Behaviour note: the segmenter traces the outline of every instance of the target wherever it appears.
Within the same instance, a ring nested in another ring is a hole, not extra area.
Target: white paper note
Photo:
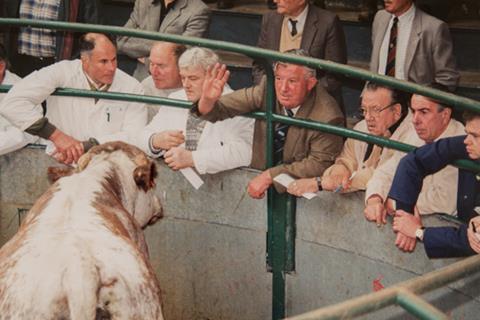
[[[204,183],[200,176],[191,168],[189,167],[178,170],[185,176],[185,177],[190,183],[194,188],[198,190],[203,184]]]
[[[295,179],[289,175],[284,173],[277,175],[274,179],[274,181],[280,184],[286,188],[287,188],[290,183],[295,181]],[[317,196],[316,193],[307,192],[302,194],[303,197],[309,200]]]

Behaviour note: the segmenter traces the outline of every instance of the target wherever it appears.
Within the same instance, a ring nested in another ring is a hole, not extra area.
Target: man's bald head
[[[150,61],[149,70],[156,88],[161,89],[173,89],[181,87],[181,83],[178,66],[178,59],[182,53],[186,50],[185,46],[180,44],[165,42],[156,42],[151,49],[149,59]]]
[[[112,84],[117,65],[116,52],[116,43],[114,38],[106,34],[94,33],[87,33],[82,36],[80,40],[80,51],[83,70],[97,85]]]

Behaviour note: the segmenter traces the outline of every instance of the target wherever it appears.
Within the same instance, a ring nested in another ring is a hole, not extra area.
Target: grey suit
[[[338,18],[335,14],[312,5],[310,5],[305,23],[300,48],[305,50],[313,57],[332,61],[345,64],[347,61],[345,37]],[[282,24],[284,16],[275,12],[269,12],[263,16],[261,30],[258,42],[258,47],[278,51],[280,47],[280,41]],[[340,83],[333,75],[320,72],[318,76],[323,86],[331,93],[339,89]],[[256,62],[254,62],[253,74],[255,83],[259,83],[264,72],[263,67]]]
[[[200,37],[204,36],[208,28],[210,17],[210,12],[207,6],[200,0],[177,0],[173,6],[161,22],[161,6],[160,1],[144,0],[136,0],[133,10],[129,19],[124,27],[135,29],[188,36]],[[118,38],[118,51],[135,59],[148,56],[152,45],[155,41],[133,37],[123,36]],[[148,76],[148,69],[143,63],[137,63],[137,67],[134,74],[135,78],[142,80]]]
[[[448,87],[452,90],[458,85],[459,77],[453,52],[453,46],[448,26],[444,22],[433,17],[416,8],[406,54],[404,67],[407,80],[418,84],[427,85],[434,82],[439,83]],[[387,31],[388,25],[392,15],[384,10],[382,10],[376,13],[372,28],[372,52],[370,66],[371,72],[378,72],[379,58],[381,45]]]

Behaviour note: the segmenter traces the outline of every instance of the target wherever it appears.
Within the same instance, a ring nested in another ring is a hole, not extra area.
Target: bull
[[[159,285],[148,259],[148,252],[142,228],[162,216],[161,205],[154,193],[156,170],[155,164],[139,149],[121,142],[112,142],[93,148],[79,160],[78,166],[72,174],[56,181],[35,203],[25,218],[15,236],[0,249],[0,319],[140,319],[163,319],[161,306]]]

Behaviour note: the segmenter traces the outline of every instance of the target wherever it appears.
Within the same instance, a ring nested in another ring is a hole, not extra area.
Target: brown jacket
[[[272,178],[282,173],[287,173],[296,178],[321,176],[324,170],[330,166],[342,148],[342,137],[308,129],[291,126],[288,131],[284,147],[283,157],[284,163],[270,169]],[[259,86],[242,89],[221,97],[211,112],[203,116],[206,120],[215,121],[254,111],[265,111],[265,92],[266,82],[264,77]],[[305,101],[296,113],[295,118],[307,119],[342,126],[344,118],[336,102],[321,85],[318,85],[310,92]],[[266,121],[256,119],[255,126],[251,167],[261,170],[265,169]],[[277,101],[275,112],[282,115],[282,109]]]

